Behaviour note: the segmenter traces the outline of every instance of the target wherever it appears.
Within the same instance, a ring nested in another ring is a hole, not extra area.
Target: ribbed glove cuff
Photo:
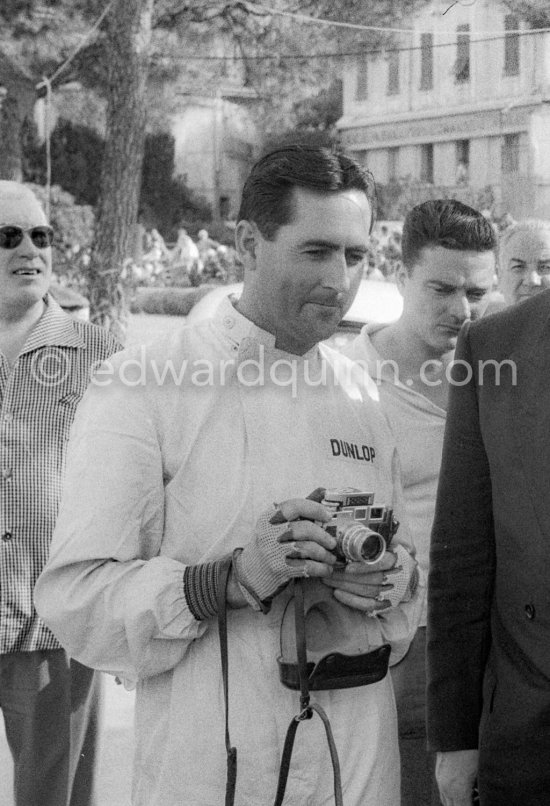
[[[220,574],[224,561],[223,559],[206,563],[188,566],[184,569],[183,582],[184,595],[189,609],[195,619],[199,621],[203,621],[216,616],[218,612],[218,597],[220,581]]]

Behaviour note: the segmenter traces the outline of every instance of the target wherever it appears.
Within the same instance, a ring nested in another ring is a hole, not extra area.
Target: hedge
[[[130,309],[132,313],[143,313],[179,316],[186,316],[197,301],[204,296],[215,286],[209,285],[202,285],[198,287],[182,288],[173,287],[167,288],[159,288],[139,287],[130,303]]]

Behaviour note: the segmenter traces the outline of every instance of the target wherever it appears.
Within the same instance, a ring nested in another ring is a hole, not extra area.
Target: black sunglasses
[[[12,225],[0,226],[0,248],[10,250],[17,248],[21,244],[25,232],[29,233],[32,243],[39,249],[46,249],[52,245],[54,237],[54,232],[52,228],[48,226],[39,226],[28,229],[24,229],[18,226]]]

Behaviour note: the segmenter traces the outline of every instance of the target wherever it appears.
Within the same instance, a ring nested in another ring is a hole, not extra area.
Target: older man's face
[[[550,229],[534,229],[532,230],[521,230],[511,235],[501,248],[500,255],[499,280],[499,287],[508,305],[528,298],[550,286]]]
[[[0,226],[14,226],[22,228],[25,232],[21,243],[13,249],[0,248],[0,308],[5,314],[30,308],[44,296],[50,283],[52,269],[51,260],[51,247],[39,249],[33,242],[28,231],[35,227],[47,225],[45,214],[36,199],[23,188],[20,194],[16,193],[5,198],[0,198]]]

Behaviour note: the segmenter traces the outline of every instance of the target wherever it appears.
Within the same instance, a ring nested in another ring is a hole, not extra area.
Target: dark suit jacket
[[[521,764],[521,756],[550,749],[550,290],[520,304],[466,326],[459,337],[448,415],[432,543],[428,596],[428,736],[431,749],[442,751],[477,748],[479,729],[481,756],[490,756],[496,765]],[[550,754],[544,760],[550,782]],[[514,748],[510,756],[504,749]]]

